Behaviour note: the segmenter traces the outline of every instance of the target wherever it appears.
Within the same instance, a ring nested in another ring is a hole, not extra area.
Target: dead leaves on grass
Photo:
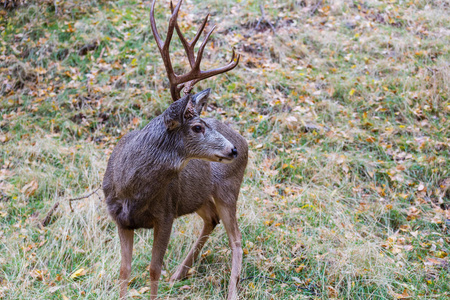
[[[26,197],[30,197],[34,195],[38,188],[38,182],[34,180],[22,187],[21,192],[21,193],[25,194]]]

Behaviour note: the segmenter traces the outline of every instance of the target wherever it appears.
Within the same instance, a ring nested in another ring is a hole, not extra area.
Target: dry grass
[[[197,89],[212,87],[215,92],[207,115],[229,122],[250,142],[250,161],[240,197],[238,214],[245,252],[240,295],[244,299],[430,299],[446,299],[449,294],[449,220],[450,78],[449,2],[445,1],[236,1],[209,1],[183,3],[182,13],[183,30],[192,35],[202,15],[211,12],[218,29],[206,54],[203,69],[218,66],[229,58],[231,45],[243,56],[239,68],[203,83]],[[74,203],[72,212],[67,199],[88,193],[100,186],[107,159],[119,137],[130,130],[141,127],[167,107],[170,98],[162,64],[149,31],[149,2],[58,1],[52,2],[27,1],[25,6],[0,11],[0,158],[0,299],[116,298],[120,253],[116,230],[97,194]],[[216,229],[191,272],[191,278],[171,286],[166,282],[202,229],[199,217],[187,216],[176,221],[166,258],[160,292],[162,299],[222,299],[226,293],[231,258],[226,233],[221,225]],[[137,231],[130,293],[137,298],[146,298],[149,284],[148,266],[151,258],[152,231]],[[180,61],[175,67],[180,70],[187,68],[179,42],[175,41],[172,59]],[[157,18],[162,32],[169,15],[166,3],[157,6]],[[57,201],[62,202],[47,228],[38,224]],[[86,274],[70,279],[71,275],[82,267]],[[264,6],[265,20],[261,20],[260,2]],[[90,51],[80,50],[94,44]]]

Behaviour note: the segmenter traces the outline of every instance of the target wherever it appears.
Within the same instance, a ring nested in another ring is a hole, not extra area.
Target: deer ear
[[[183,117],[183,121],[186,120],[188,120],[196,116],[198,116],[195,105],[193,103],[193,96],[188,95],[189,101],[188,100],[184,110]]]
[[[189,110],[189,107],[192,107],[191,101],[191,97],[188,95],[172,103],[167,109],[164,113],[164,122],[168,130],[174,130],[182,124],[186,118],[187,111]]]
[[[165,116],[164,121],[166,126],[169,131],[173,130],[180,126],[181,124],[178,120],[167,118],[169,117]]]
[[[194,106],[197,113],[198,114],[200,115],[202,111],[202,110],[206,108],[209,97],[211,90],[212,89],[208,88],[192,96],[192,103]]]

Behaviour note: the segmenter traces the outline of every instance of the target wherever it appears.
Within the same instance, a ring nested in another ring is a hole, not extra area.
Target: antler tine
[[[200,36],[204,29],[207,23],[210,16],[210,14],[208,14],[205,18],[202,24],[197,32],[197,33],[193,39],[191,43],[192,45],[192,47],[194,47],[200,37]]]
[[[157,30],[156,23],[154,15],[154,11],[156,0],[154,0],[151,7],[150,16],[150,21],[153,34],[159,50],[161,54],[171,86],[170,88],[171,94],[173,99],[177,99],[181,97],[179,91],[177,93],[176,85],[177,77],[174,72],[170,58],[169,50],[169,46],[172,38],[175,25],[177,25],[176,21],[178,14],[180,8],[183,0],[180,0],[175,8],[169,21],[169,25],[167,33],[166,40],[163,42]]]
[[[226,65],[222,67],[206,71],[199,71],[200,74],[199,74],[198,78],[192,80],[184,84],[184,90],[185,93],[189,93],[192,89],[194,85],[200,81],[214,76],[223,73],[227,72],[235,68],[238,64],[240,59],[240,55],[235,56],[235,50],[233,49],[232,57],[229,63]],[[181,87],[180,92],[181,90],[183,87]]]
[[[170,4],[172,15],[169,22],[169,26],[165,42],[162,42],[160,35],[157,31],[154,13],[154,9],[156,0],[153,0],[150,16],[151,27],[159,50],[161,54],[170,82],[170,88],[172,99],[175,101],[179,99],[181,90],[189,94],[195,84],[202,80],[228,71],[236,67],[239,62],[240,55],[236,56],[234,49],[233,50],[231,61],[226,65],[222,67],[206,71],[200,71],[200,65],[205,47],[211,35],[215,28],[215,25],[208,33],[200,46],[196,59],[194,52],[195,45],[199,39],[205,27],[209,17],[209,13],[205,18],[194,38],[189,43],[185,38],[182,33],[177,22],[178,13],[183,0],[179,1],[175,8],[173,7],[173,3]],[[183,45],[191,67],[191,71],[182,75],[175,75],[170,58],[169,47],[173,34],[174,29],[175,29]]]
[[[156,0],[154,0],[151,7],[150,15],[150,19],[151,27],[155,40],[160,51],[162,51],[162,49],[164,45],[157,30],[156,23],[154,15],[154,11]]]
[[[177,21],[178,13],[182,3],[182,0],[180,0],[172,13],[172,15],[169,21],[169,25],[166,40],[164,45],[166,48],[166,50],[167,52],[173,35],[174,27],[178,27]],[[157,0],[153,0],[155,1]]]
[[[206,25],[210,15],[208,14],[205,18],[191,42],[188,42],[182,33],[178,23],[176,23],[175,28],[179,37],[180,40],[185,50],[185,52],[188,58],[191,68],[193,68],[195,64],[195,60],[194,49],[197,42]],[[172,13],[174,11],[173,4],[171,0],[170,4]]]
[[[202,58],[204,49],[210,37],[214,30],[215,30],[216,26],[214,26],[207,34],[200,47],[198,53],[197,58],[195,62],[193,69],[196,70],[200,71],[200,65]]]

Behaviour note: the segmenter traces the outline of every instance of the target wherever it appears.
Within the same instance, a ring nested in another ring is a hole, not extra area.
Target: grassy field
[[[328,0],[282,0],[261,1],[189,0],[182,5],[179,20],[183,30],[190,37],[208,11],[213,16],[207,26],[218,25],[206,52],[202,67],[206,69],[226,64],[233,46],[242,56],[240,65],[233,71],[201,83],[196,89],[214,88],[207,115],[231,123],[250,143],[250,161],[242,187],[238,212],[243,239],[244,257],[240,295],[242,299],[446,299],[450,297],[449,257],[450,247],[450,3],[445,0],[368,0],[364,1]],[[145,124],[169,105],[168,80],[149,26],[150,1],[45,1],[31,0],[20,6],[0,11],[0,299],[116,299],[118,294],[117,283],[120,259],[119,242],[115,225],[107,215],[101,193],[69,204],[68,198],[81,197],[100,186],[110,152],[122,135]],[[176,220],[166,258],[160,289],[161,299],[222,299],[226,295],[231,255],[225,230],[218,226],[186,280],[171,286],[167,281],[201,231],[201,219],[193,215]],[[148,298],[152,231],[139,230],[136,234],[130,294],[137,298]],[[168,1],[157,1],[156,16],[160,32],[165,32],[170,13]],[[177,39],[171,44],[176,71],[186,70],[187,65],[181,45]],[[46,227],[39,225],[56,202],[61,203]]]

